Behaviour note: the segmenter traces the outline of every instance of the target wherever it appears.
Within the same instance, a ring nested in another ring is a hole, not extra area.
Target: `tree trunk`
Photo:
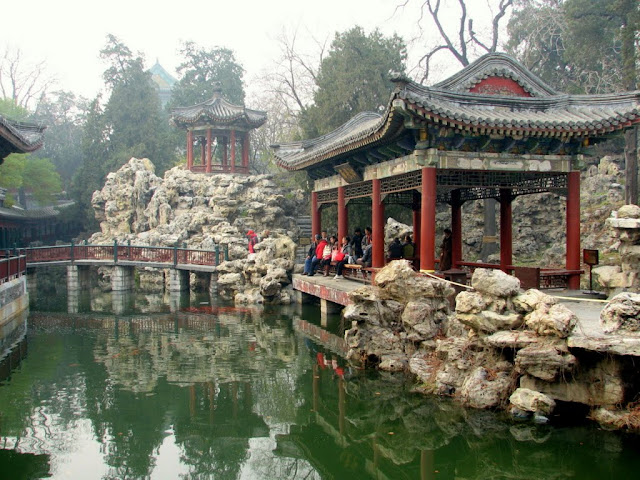
[[[638,127],[636,126],[625,131],[625,171],[626,175],[625,198],[626,204],[638,204],[638,151],[637,147],[638,139]]]

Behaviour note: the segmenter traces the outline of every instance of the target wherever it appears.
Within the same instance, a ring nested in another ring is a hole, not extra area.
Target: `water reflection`
[[[410,392],[414,386],[404,375],[380,374],[350,369],[343,360],[344,344],[341,337],[320,328],[319,311],[293,308],[237,309],[204,296],[181,299],[172,313],[168,296],[134,295],[124,314],[114,312],[113,296],[94,296],[90,306],[102,305],[105,313],[31,313],[29,320],[29,355],[0,388],[0,444],[9,455],[29,454],[35,472],[44,465],[54,478],[391,478],[395,479],[476,478],[628,478],[640,465],[636,439],[585,426],[561,428],[514,423],[492,412],[465,410],[451,401],[430,399]],[[5,455],[0,455],[0,471],[16,475],[9,478],[39,478],[45,474],[19,474]],[[340,330],[338,316],[328,322],[335,333]]]

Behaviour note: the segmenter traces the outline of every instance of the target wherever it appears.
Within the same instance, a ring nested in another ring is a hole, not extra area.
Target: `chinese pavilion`
[[[221,96],[221,88],[217,86],[211,99],[202,103],[189,107],[183,107],[172,109],[171,120],[174,125],[187,130],[187,167],[190,171],[208,173],[249,173],[250,131],[261,126],[267,119],[266,112],[248,109],[243,106],[233,105]],[[200,148],[200,163],[195,165],[194,154],[194,144]],[[241,151],[240,163],[236,160],[239,147]]]
[[[424,87],[405,78],[394,78],[395,87],[384,114],[361,113],[337,129],[319,138],[273,146],[279,165],[289,170],[304,170],[314,182],[312,196],[312,231],[319,233],[322,207],[337,203],[339,238],[347,234],[348,220],[347,201],[371,201],[373,240],[372,267],[384,266],[384,206],[391,203],[405,204],[413,209],[413,229],[421,270],[435,270],[436,224],[436,203],[450,204],[454,267],[462,258],[462,203],[471,200],[495,198],[500,204],[500,268],[507,271],[512,265],[512,201],[516,196],[553,191],[566,197],[566,266],[570,288],[579,288],[580,250],[580,181],[581,151],[585,146],[640,124],[640,91],[603,95],[570,95],[558,93],[509,56],[489,53],[448,79],[432,87]]]

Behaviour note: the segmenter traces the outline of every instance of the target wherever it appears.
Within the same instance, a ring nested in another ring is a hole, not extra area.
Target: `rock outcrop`
[[[610,297],[623,291],[640,293],[640,207],[636,205],[625,205],[611,213],[611,217],[606,220],[606,224],[610,227],[613,233],[614,243],[612,248],[618,250],[620,257],[620,265],[605,265],[592,269],[595,279]]]
[[[229,261],[219,267],[218,286],[222,292],[242,303],[289,303],[291,299],[290,280],[294,265],[295,249],[292,239],[300,236],[295,217],[301,211],[304,200],[302,190],[283,192],[269,175],[208,175],[195,173],[176,167],[166,172],[163,180],[155,175],[153,164],[147,159],[132,159],[117,171],[108,175],[104,187],[93,194],[92,205],[102,228],[89,239],[93,244],[126,244],[173,247],[185,245],[193,249],[212,250],[216,247],[228,251]],[[270,235],[256,246],[256,254],[248,255],[246,234],[249,229],[259,233],[269,229]],[[154,283],[153,277],[147,282]]]

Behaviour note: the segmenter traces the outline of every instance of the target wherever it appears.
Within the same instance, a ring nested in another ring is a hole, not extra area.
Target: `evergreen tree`
[[[387,38],[377,29],[367,35],[361,27],[357,26],[345,32],[336,34],[327,57],[321,63],[317,78],[317,89],[314,95],[314,104],[302,112],[302,126],[307,138],[317,137],[334,129],[362,111],[383,111],[387,105],[392,88],[389,78],[389,71],[401,73],[405,72],[406,48],[403,40],[397,34]]]

